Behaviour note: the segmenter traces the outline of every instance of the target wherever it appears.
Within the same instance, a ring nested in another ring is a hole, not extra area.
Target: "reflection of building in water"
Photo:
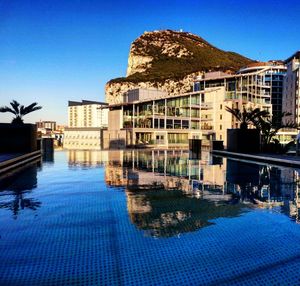
[[[179,188],[187,192],[192,191],[192,180],[199,181],[204,186],[213,186],[223,189],[226,167],[226,163],[222,165],[209,165],[210,160],[209,153],[203,153],[202,160],[189,160],[189,152],[181,150],[153,150],[139,151],[131,150],[129,151],[119,151],[109,152],[108,163],[106,169],[106,183],[116,186],[132,184],[145,185],[152,185],[153,183],[163,185],[166,189],[175,188]],[[118,179],[122,177],[122,181]]]
[[[203,199],[199,200],[194,196],[189,196],[183,191],[178,189],[152,188],[144,189],[134,188],[132,191],[129,186],[126,191],[127,197],[127,202],[128,212],[131,220],[138,228],[143,230],[151,236],[164,237],[168,237],[187,232],[195,231],[203,227],[214,224],[211,220],[223,217],[236,217],[242,213],[243,209],[241,204],[228,204],[225,200],[216,202],[212,200]]]
[[[285,193],[289,196],[290,200],[285,203],[285,205],[286,213],[296,220],[298,222],[300,222],[300,218],[299,214],[300,210],[300,181],[299,170],[287,169],[284,171],[288,170],[290,172],[284,172],[282,178],[282,180],[285,185]]]
[[[68,160],[69,166],[102,166],[104,162],[108,161],[108,152],[106,151],[85,150],[84,150],[68,150],[67,155],[68,153]]]
[[[131,178],[130,173],[133,173],[130,171],[131,170],[126,168],[126,163],[124,163],[123,159],[124,153],[128,151],[116,150],[115,151],[111,150],[108,154],[108,158],[105,170],[105,181],[108,186],[121,187],[125,187],[128,183],[130,176]]]
[[[203,153],[200,160],[189,159],[188,152],[180,150],[127,150],[111,153],[109,152],[105,175],[106,183],[111,186],[123,187],[126,191],[128,212],[131,219],[139,228],[147,230],[153,235],[167,236],[199,228],[209,224],[209,219],[205,221],[205,214],[201,212],[206,208],[207,218],[222,216],[221,212],[224,211],[224,216],[229,216],[230,211],[238,213],[227,205],[241,207],[241,202],[254,203],[261,207],[278,207],[286,214],[298,220],[300,203],[298,181],[300,186],[299,174],[294,169],[255,164],[228,159],[212,158],[209,153]],[[223,210],[221,206],[226,205]]]
[[[19,170],[15,171],[8,176],[3,177],[5,178],[0,178],[0,194],[1,198],[0,203],[0,208],[11,210],[15,219],[16,219],[22,210],[29,209],[35,211],[41,206],[41,202],[40,202],[33,198],[28,197],[31,193],[32,189],[36,188],[37,184],[37,170],[38,168],[37,163],[33,163]]]
[[[202,160],[189,160],[189,152],[178,150],[153,150],[139,151],[131,150],[129,151],[121,151],[109,152],[108,162],[106,168],[105,176],[107,184],[113,186],[124,187],[126,190],[128,213],[131,220],[137,227],[144,230],[153,236],[161,236],[166,237],[175,235],[186,232],[193,231],[205,226],[212,224],[209,220],[221,217],[232,217],[241,214],[241,205],[227,204],[231,200],[231,196],[225,196],[222,192],[218,192],[224,184],[225,170],[225,165],[209,165],[210,158],[208,153],[203,155]],[[207,196],[205,189],[201,192],[193,190],[192,181],[202,183],[203,190],[210,186],[211,190],[216,190],[215,195],[220,194],[212,198]]]
[[[297,170],[291,168],[268,166],[270,165],[261,165],[238,161],[240,160],[227,159],[226,191],[226,192],[235,194],[239,199],[256,203],[258,206],[266,208],[280,207],[281,211],[298,221],[299,219],[299,209],[300,205],[299,200],[299,175]]]

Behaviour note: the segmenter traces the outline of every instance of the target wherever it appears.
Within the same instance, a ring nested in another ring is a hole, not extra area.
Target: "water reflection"
[[[107,162],[107,157],[108,151],[104,151],[100,152],[96,150],[69,150],[67,154],[68,154],[68,160],[69,168],[72,169],[80,168],[85,167],[101,167],[106,160]]]
[[[145,150],[139,151],[137,150],[108,152],[105,174],[106,184],[113,187],[123,187],[126,192],[128,213],[131,220],[136,226],[153,236],[161,236],[165,237],[195,230],[210,225],[212,220],[221,217],[231,217],[240,215],[248,207],[254,206],[264,208],[271,208],[283,212],[299,222],[299,172],[295,169],[254,164],[212,156],[208,153],[202,153],[201,159],[191,159],[187,151]]]
[[[129,187],[126,192],[127,196],[127,203],[128,211],[131,221],[140,229],[144,230],[152,236],[159,237],[167,237],[177,235],[182,233],[194,231],[198,229],[212,224],[211,220],[221,217],[234,217],[239,215],[242,211],[241,205],[231,204],[230,198],[224,197],[220,198],[217,202],[192,195],[188,195],[183,191],[179,189],[173,189],[169,190],[162,187],[158,188],[150,187],[145,189],[133,188],[133,190]]]
[[[246,210],[244,205],[236,202],[234,197],[225,193],[223,185],[226,174],[226,163],[222,164],[222,160],[218,160],[215,165],[208,153],[203,153],[200,160],[189,158],[189,153],[181,150],[177,151],[158,150],[138,151],[118,151],[110,152],[106,166],[105,175],[106,183],[113,187],[124,187],[127,199],[127,207],[130,219],[138,228],[144,230],[148,235],[159,237],[168,237],[197,230],[201,228],[213,224],[212,220],[221,217],[236,217]],[[211,187],[209,192],[207,186]]]
[[[13,173],[8,176],[0,178],[0,208],[9,210],[13,213],[13,218],[16,219],[22,210],[26,210],[26,209],[35,211],[41,206],[41,202],[33,198],[28,197],[33,189],[37,187],[37,174],[38,166],[36,162],[20,170],[17,170]]]
[[[263,208],[277,208],[282,212],[299,222],[299,209],[300,205],[299,196],[299,170],[290,168],[277,167],[266,165],[258,165],[227,159],[226,192],[234,194],[242,201],[249,201]]]

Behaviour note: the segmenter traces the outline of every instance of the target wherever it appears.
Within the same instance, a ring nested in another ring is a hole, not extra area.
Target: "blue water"
[[[10,176],[0,179],[0,285],[300,285],[300,227],[298,220],[300,201],[298,203],[298,170],[253,164],[222,158],[213,158],[208,154],[203,154],[200,160],[190,159],[188,153],[181,151],[113,151],[60,151],[40,164],[34,164]]]

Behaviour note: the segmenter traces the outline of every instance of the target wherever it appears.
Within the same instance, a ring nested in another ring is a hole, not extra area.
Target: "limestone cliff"
[[[235,71],[251,62],[251,60],[233,52],[227,52],[219,49],[213,46],[203,39],[190,33],[167,30],[162,31],[146,32],[137,39],[131,45],[128,61],[127,76],[122,78],[113,79],[106,84],[106,101],[109,103],[116,103],[121,102],[123,93],[130,89],[138,87],[148,88],[152,87],[164,90],[171,94],[182,93],[190,91],[192,86],[193,79],[195,76],[207,71],[221,70],[222,71]]]

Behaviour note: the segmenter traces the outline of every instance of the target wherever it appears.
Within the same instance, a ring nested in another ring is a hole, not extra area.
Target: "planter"
[[[1,136],[0,143],[0,153],[25,153],[32,152],[37,150],[37,132],[35,124],[31,124],[15,125],[7,123],[0,123],[0,132]]]
[[[227,150],[232,152],[249,153],[259,153],[260,151],[260,131],[256,129],[227,129]]]
[[[212,143],[212,150],[224,150],[224,148],[223,141],[221,140],[213,140]]]

